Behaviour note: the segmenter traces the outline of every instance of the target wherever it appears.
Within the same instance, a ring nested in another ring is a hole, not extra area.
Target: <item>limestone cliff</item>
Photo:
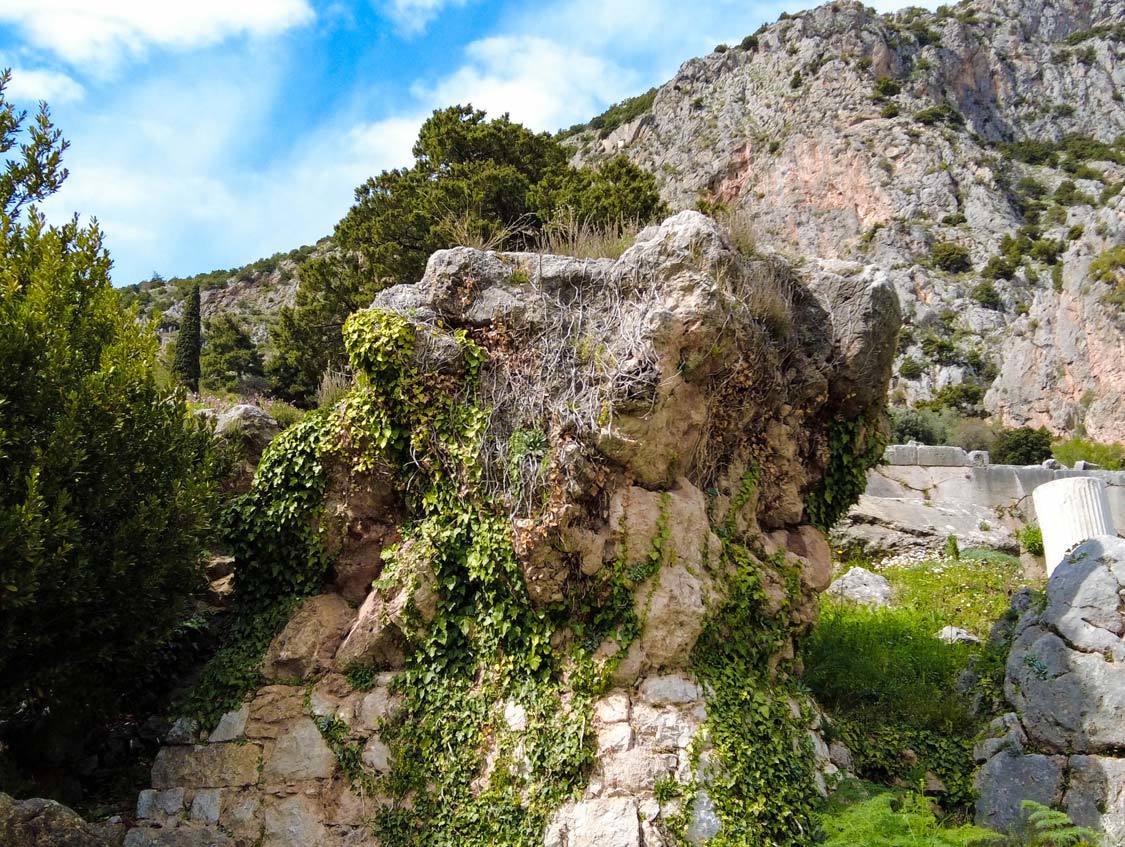
[[[1111,296],[1123,279],[1119,261],[1093,276],[1089,264],[1125,240],[1125,169],[1122,41],[1125,8],[1111,0],[971,0],[930,13],[916,8],[882,16],[855,2],[836,2],[782,19],[739,44],[684,63],[674,78],[657,90],[649,111],[603,137],[593,129],[571,137],[578,158],[591,161],[621,151],[656,174],[672,206],[718,205],[740,212],[759,243],[800,256],[855,260],[881,267],[898,291],[907,321],[891,395],[898,404],[929,399],[948,385],[969,385],[992,414],[1009,425],[1043,424],[1060,433],[1081,425],[1097,440],[1125,440],[1122,361],[1125,344],[1119,306]],[[948,241],[966,248],[967,264],[934,265],[934,247]],[[990,284],[979,288],[986,265],[1007,246],[1008,268],[993,263]]]
[[[830,552],[821,532],[862,488],[865,468],[880,452],[879,424],[899,319],[895,290],[882,278],[857,274],[827,288],[778,261],[742,256],[702,214],[687,211],[643,232],[618,261],[458,249],[435,253],[421,282],[389,288],[344,328],[358,384],[335,410],[318,413],[279,436],[268,450],[234,523],[237,591],[246,607],[305,596],[259,665],[267,684],[203,707],[205,713],[227,710],[212,727],[182,721],[158,757],[127,845],[547,844],[556,847],[705,843],[722,829],[734,842],[796,844],[810,831],[812,803],[834,768],[815,733],[817,714],[798,686],[795,643],[816,615],[816,596],[829,581]]]

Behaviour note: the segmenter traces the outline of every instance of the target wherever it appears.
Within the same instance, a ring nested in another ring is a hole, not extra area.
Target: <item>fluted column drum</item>
[[[1033,499],[1038,522],[1042,532],[1047,573],[1048,577],[1064,557],[1067,550],[1076,544],[1097,536],[1116,535],[1104,481],[1093,477],[1073,477],[1056,480],[1039,486],[1033,490]]]

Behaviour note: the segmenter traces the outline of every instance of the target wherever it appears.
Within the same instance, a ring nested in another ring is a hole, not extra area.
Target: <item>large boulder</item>
[[[716,779],[725,751],[707,751],[708,708],[718,684],[740,686],[738,702],[765,700],[790,719],[786,744],[807,760],[811,797],[835,768],[825,744],[807,751],[811,706],[786,694],[799,664],[796,640],[810,625],[831,573],[831,550],[816,524],[851,496],[827,469],[854,449],[853,466],[873,455],[899,315],[894,293],[880,276],[817,292],[784,260],[740,253],[713,220],[685,211],[645,230],[616,261],[457,248],[434,253],[420,282],[387,288],[344,329],[357,380],[352,394],[311,422],[316,458],[278,513],[323,490],[307,517],[329,560],[322,595],[307,599],[269,649],[264,668],[271,683],[225,717],[207,744],[165,748],[155,764],[152,802],[198,811],[192,823],[265,845],[358,843],[373,812],[383,806],[423,840],[445,821],[421,816],[441,794],[471,792],[455,801],[470,830],[510,797],[558,796],[560,809],[529,808],[549,845],[661,845],[678,809],[686,814],[693,844],[713,839],[733,804]],[[764,637],[753,649],[724,654],[761,623]],[[572,769],[570,760],[592,749],[593,761]],[[404,765],[426,771],[403,780]]]
[[[1078,546],[1059,564],[1048,581],[1046,606],[1026,608],[1017,623],[1006,667],[1005,694],[1014,711],[997,729],[1001,734],[978,745],[978,758],[984,762],[979,778],[978,821],[1001,829],[1018,819],[1020,799],[1061,802],[1077,822],[1105,831],[1108,845],[1125,845],[1125,760],[1120,755],[1125,746],[1125,622],[1121,599],[1125,594],[1125,539],[1099,536]]]
[[[0,792],[0,847],[111,847],[111,843],[97,827],[86,822],[76,812],[54,801],[40,798],[18,801],[6,794]]]

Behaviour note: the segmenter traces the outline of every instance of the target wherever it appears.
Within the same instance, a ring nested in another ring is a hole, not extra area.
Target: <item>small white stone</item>
[[[527,726],[527,715],[525,707],[520,704],[513,701],[507,701],[504,708],[504,719],[509,729],[515,732],[522,732],[526,730]]]
[[[598,753],[602,755],[610,751],[624,751],[631,748],[633,741],[633,730],[627,723],[620,722],[608,724],[599,729],[597,735]]]
[[[185,788],[174,788],[164,790],[157,793],[155,800],[155,806],[157,810],[167,815],[176,815],[184,809],[185,803]]]
[[[606,724],[629,720],[629,697],[624,691],[614,691],[594,704],[594,711],[595,721]]]

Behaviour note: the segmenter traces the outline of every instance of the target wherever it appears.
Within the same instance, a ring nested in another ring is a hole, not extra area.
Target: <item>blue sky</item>
[[[95,216],[105,230],[118,285],[146,278],[155,270],[168,277],[238,265],[327,235],[351,203],[353,189],[369,175],[406,163],[417,127],[434,108],[467,101],[494,114],[505,111],[535,129],[552,130],[588,119],[612,103],[669,79],[681,62],[724,41],[735,42],[784,10],[796,11],[809,3],[663,0],[546,0],[535,3],[480,0],[0,0],[0,64],[14,70],[9,96],[31,109],[43,97],[72,146],[65,161],[71,173],[67,186],[44,207],[49,217]],[[875,5],[884,10],[907,4],[883,0]]]

